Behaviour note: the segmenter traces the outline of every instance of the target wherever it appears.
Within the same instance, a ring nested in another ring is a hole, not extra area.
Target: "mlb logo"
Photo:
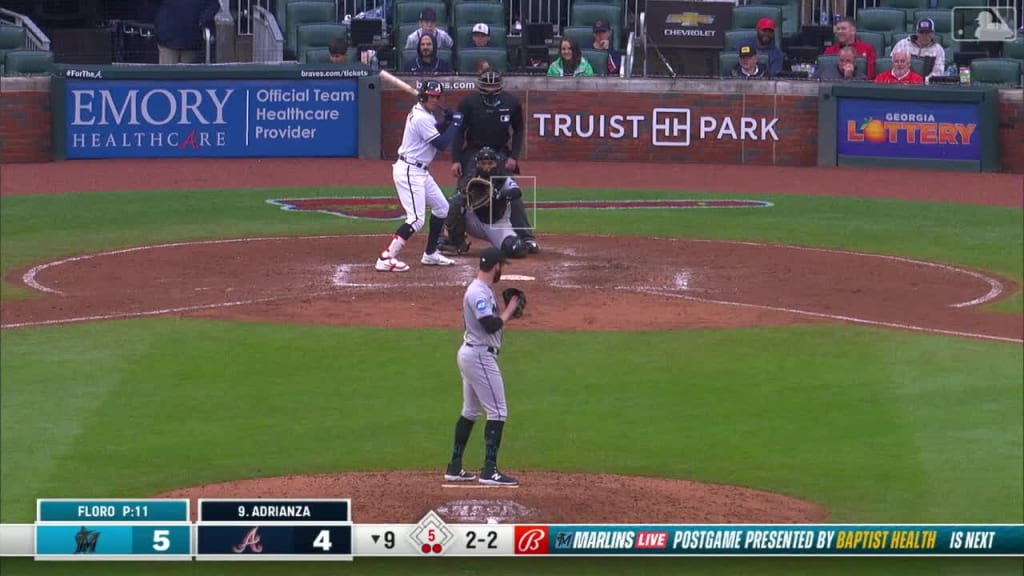
[[[502,114],[499,118],[501,123],[509,123],[510,121],[510,115],[506,114]]]
[[[1008,6],[964,6],[952,8],[952,32],[954,41],[963,42],[1008,42],[1016,39],[1016,32],[1015,28],[1017,20],[1016,8]]]

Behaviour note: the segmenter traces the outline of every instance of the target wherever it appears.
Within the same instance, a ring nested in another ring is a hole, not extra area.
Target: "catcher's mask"
[[[482,147],[477,153],[474,159],[477,175],[485,178],[489,178],[496,168],[498,161],[497,153],[491,147]]]
[[[424,82],[418,92],[418,98],[420,102],[426,102],[429,96],[435,96],[440,97],[443,93],[443,87],[440,82],[433,80],[429,80]]]
[[[480,74],[477,81],[477,87],[482,97],[483,101],[486,105],[493,105],[502,91],[503,87],[501,74],[497,71],[489,70]]]

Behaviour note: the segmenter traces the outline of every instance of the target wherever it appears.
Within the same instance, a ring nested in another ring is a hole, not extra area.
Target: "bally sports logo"
[[[933,114],[889,113],[882,119],[868,117],[861,121],[849,120],[847,124],[846,137],[849,142],[887,143],[970,145],[978,125],[971,123],[938,122]]]
[[[515,554],[536,555],[549,554],[549,541],[548,526],[516,525],[514,534],[515,538]]]

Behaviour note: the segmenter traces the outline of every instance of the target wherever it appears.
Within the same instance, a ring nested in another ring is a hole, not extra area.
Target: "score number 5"
[[[168,550],[171,546],[171,542],[169,538],[170,532],[169,530],[154,530],[153,535],[153,549],[158,552],[163,552]]]

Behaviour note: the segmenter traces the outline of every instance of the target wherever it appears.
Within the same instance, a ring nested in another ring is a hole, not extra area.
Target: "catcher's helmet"
[[[418,92],[418,98],[420,102],[425,102],[428,96],[439,96],[443,94],[443,87],[440,82],[433,80],[428,80],[422,84]]]
[[[477,87],[479,92],[485,96],[494,96],[498,94],[502,91],[502,77],[499,71],[489,70],[480,74],[477,81]]]
[[[478,151],[474,158],[474,162],[478,163],[482,161],[489,160],[496,162],[498,161],[498,157],[496,152],[490,147],[485,146]]]

